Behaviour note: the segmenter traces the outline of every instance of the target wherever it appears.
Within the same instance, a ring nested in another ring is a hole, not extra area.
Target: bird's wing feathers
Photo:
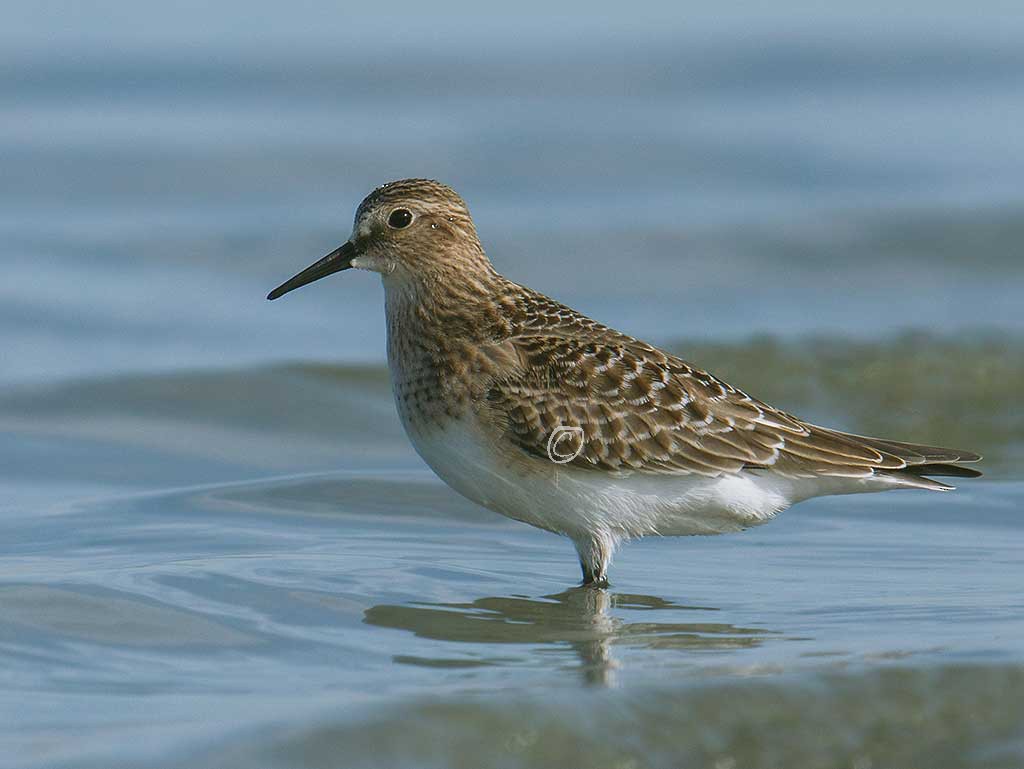
[[[735,473],[745,468],[765,468],[794,478],[822,475],[857,478],[906,469],[909,465],[974,460],[976,455],[854,436],[811,425],[757,400],[677,358],[627,336],[617,335],[609,342],[597,341],[597,334],[571,334],[560,328],[553,334],[529,333],[501,341],[504,354],[520,362],[493,379],[485,396],[490,412],[504,424],[508,438],[525,452],[599,471],[716,476]]]

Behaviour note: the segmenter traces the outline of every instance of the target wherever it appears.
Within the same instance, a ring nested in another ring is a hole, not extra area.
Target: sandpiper
[[[546,296],[500,276],[486,256],[464,200],[448,186],[432,180],[409,179],[378,186],[358,207],[351,236],[344,244],[272,291],[269,300],[330,274],[353,267],[380,273],[385,291],[388,360],[396,405],[403,425],[416,451],[441,479],[470,500],[509,517],[571,538],[578,554],[585,584],[605,585],[611,556],[622,541],[647,535],[721,534],[765,523],[792,504],[816,496],[905,488],[948,490],[954,488],[927,476],[977,477],[981,473],[962,464],[981,459],[970,452],[854,435],[811,424],[754,398],[676,356],[599,323]]]

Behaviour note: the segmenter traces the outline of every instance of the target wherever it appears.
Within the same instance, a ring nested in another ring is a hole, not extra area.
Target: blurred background
[[[528,1],[484,10],[477,3],[149,2],[42,2],[0,4],[0,499],[12,580],[77,584],[73,599],[24,591],[8,595],[7,615],[21,617],[10,643],[53,646],[55,659],[14,666],[10,706],[62,676],[84,676],[102,693],[116,668],[67,668],[67,633],[85,645],[121,642],[74,635],[61,611],[79,618],[135,613],[134,604],[80,604],[82,583],[193,607],[198,599],[157,565],[195,546],[196,526],[218,526],[211,511],[238,507],[179,502],[140,506],[151,515],[201,515],[171,535],[167,519],[82,500],[342,470],[364,479],[401,471],[441,495],[401,435],[385,376],[382,291],[375,275],[347,272],[269,305],[266,292],[346,239],[357,204],[376,184],[424,175],[451,184],[468,200],[487,251],[501,272],[627,332],[666,346],[759,397],[806,417],[858,431],[983,451],[989,478],[1017,479],[1024,454],[1024,413],[1016,406],[1024,383],[1024,17],[1017,3],[907,2],[810,3],[793,0],[747,7],[677,2],[631,4],[609,9]],[[89,704],[67,709],[66,688],[27,710],[46,723],[92,724]],[[77,750],[21,723],[17,745],[49,760]],[[241,552],[235,525],[222,524],[203,546]],[[179,621],[161,619],[142,646]],[[301,505],[330,505],[311,491]],[[87,516],[57,527],[55,515]]]

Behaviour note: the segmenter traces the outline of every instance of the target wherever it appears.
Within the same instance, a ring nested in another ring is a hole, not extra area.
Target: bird
[[[605,325],[499,273],[485,253],[466,203],[450,186],[428,179],[405,179],[378,186],[358,206],[349,240],[269,293],[270,301],[328,275],[352,268],[379,273],[383,283],[387,332],[387,359],[397,412],[412,446],[429,467],[456,492],[497,513],[571,539],[578,555],[583,585],[607,587],[610,559],[622,542],[646,536],[712,535],[739,531],[768,522],[791,505],[817,496],[900,489],[947,491],[955,488],[932,477],[975,478],[982,473],[965,465],[982,459],[977,453],[852,434],[810,423],[761,401],[675,355]]]

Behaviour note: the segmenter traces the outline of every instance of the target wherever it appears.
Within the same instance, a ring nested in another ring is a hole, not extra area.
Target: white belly
[[[596,531],[620,539],[654,534],[673,535],[715,534],[740,530],[765,522],[794,502],[809,495],[801,495],[790,480],[751,472],[719,478],[688,475],[611,474],[596,470],[579,469],[530,456],[513,446],[501,444],[502,438],[489,436],[469,410],[464,418],[449,421],[446,426],[415,427],[403,419],[408,435],[418,453],[440,478],[460,494],[485,507],[512,518],[577,539]]]

